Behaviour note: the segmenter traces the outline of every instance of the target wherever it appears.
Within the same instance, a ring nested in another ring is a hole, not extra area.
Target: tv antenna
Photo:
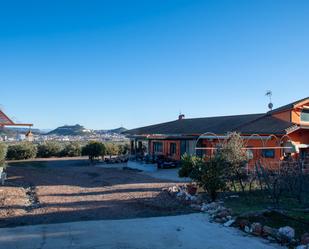
[[[267,90],[265,96],[269,97],[269,102],[268,107],[270,110],[271,111],[273,107],[272,98],[272,91],[271,90]]]

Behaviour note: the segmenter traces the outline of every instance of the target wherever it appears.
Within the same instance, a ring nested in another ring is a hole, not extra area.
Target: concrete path
[[[186,178],[180,178],[178,175],[179,168],[172,168],[170,169],[158,169],[157,171],[153,172],[140,172],[143,174],[148,175],[155,178],[160,179],[173,181],[178,182],[189,182],[191,181],[190,178],[184,177]]]
[[[236,229],[223,227],[217,224],[207,222],[205,214],[191,214],[189,215],[151,218],[120,220],[88,221],[58,224],[42,225],[0,229],[0,248],[3,249],[168,249],[174,249],[178,248],[189,249],[237,249],[241,248],[252,249],[263,249],[280,248],[280,247],[254,237],[246,237]]]
[[[166,169],[146,170],[138,173],[150,176],[154,178],[165,180],[173,181],[178,182],[189,182],[191,181],[190,178],[184,177],[186,178],[180,178],[178,175],[179,168],[166,168]],[[96,167],[107,168],[112,168],[121,169],[124,167],[128,167],[128,164],[126,163],[110,164],[102,164],[104,163],[95,165]],[[144,168],[140,167],[139,169],[141,170]]]

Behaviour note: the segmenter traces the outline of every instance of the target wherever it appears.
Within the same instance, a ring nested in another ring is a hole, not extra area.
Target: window
[[[175,155],[176,153],[176,143],[170,143],[170,155]]]
[[[201,158],[205,157],[207,154],[207,150],[205,148],[208,146],[207,143],[203,143],[203,140],[200,139],[197,143],[196,147],[197,147],[199,148],[195,150],[196,157],[197,156]]]
[[[262,157],[267,158],[274,158],[275,156],[275,150],[273,149],[263,149],[262,152]]]
[[[301,112],[301,117],[300,115],[301,121],[305,122],[309,122],[309,109],[303,109]]]
[[[154,142],[153,145],[154,149],[154,153],[162,153],[163,151],[163,146],[162,142]]]

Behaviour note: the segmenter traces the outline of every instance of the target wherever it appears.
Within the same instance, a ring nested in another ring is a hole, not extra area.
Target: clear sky
[[[89,0],[17,1],[0,1],[0,106],[17,121],[33,122],[37,128],[54,128],[59,125],[80,123],[88,128],[101,129],[123,126],[130,128],[177,119],[180,110],[188,117],[203,117],[208,116],[265,112],[268,100],[264,95],[267,89],[272,89],[274,106],[277,107],[309,95],[309,1],[288,0],[217,0],[209,1],[187,0],[99,1]]]

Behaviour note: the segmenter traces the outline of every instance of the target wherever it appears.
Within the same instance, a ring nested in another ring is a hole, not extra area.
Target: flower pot
[[[190,195],[195,195],[197,191],[197,187],[193,185],[187,185],[187,190]]]

